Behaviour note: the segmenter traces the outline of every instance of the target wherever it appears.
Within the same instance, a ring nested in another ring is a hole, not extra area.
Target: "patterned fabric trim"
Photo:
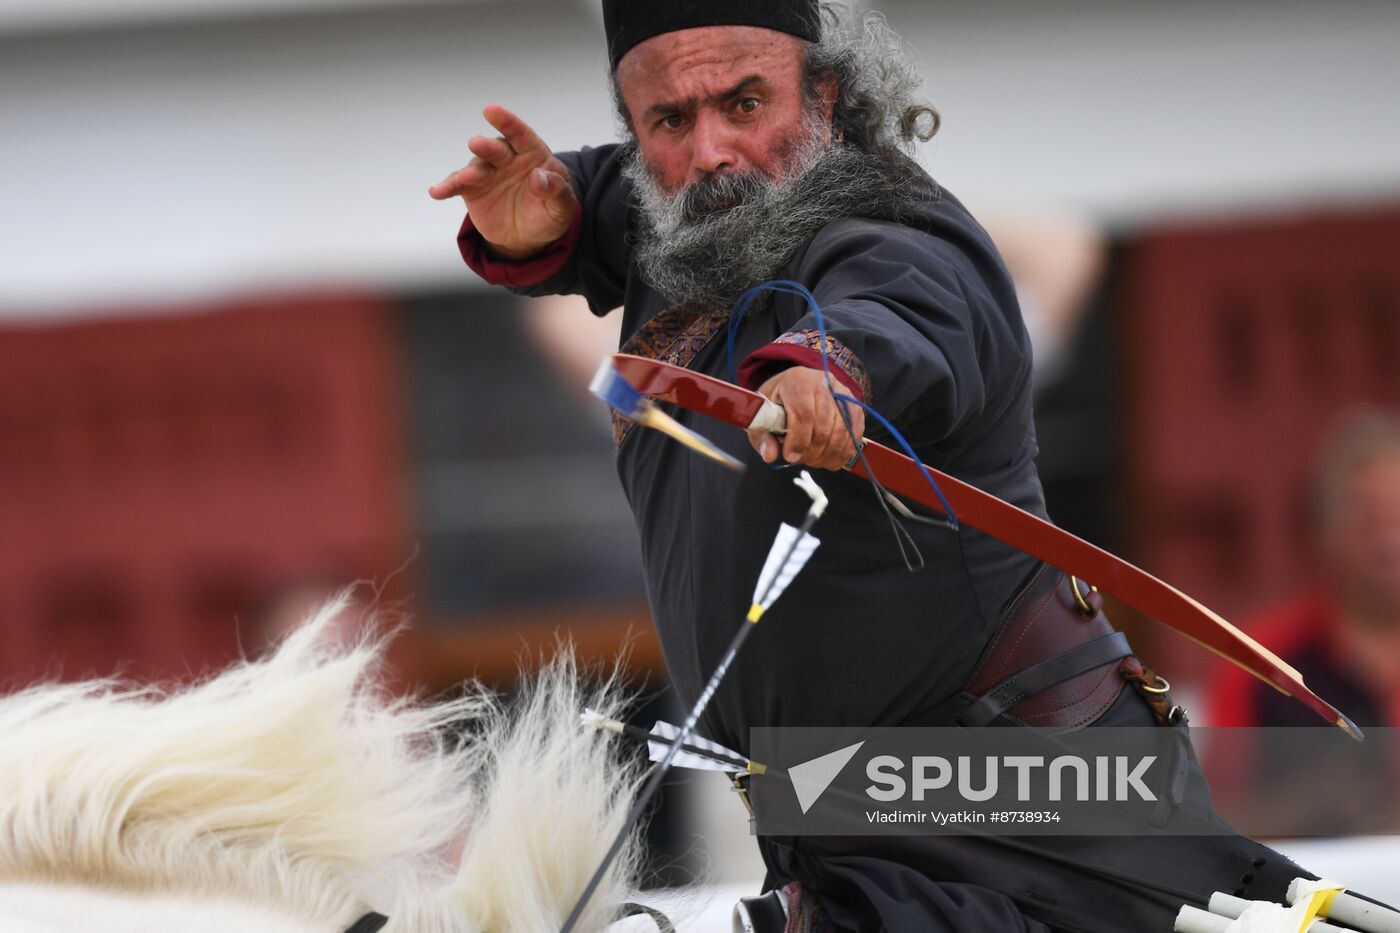
[[[741,369],[741,383],[750,388],[757,388],[747,383],[756,379],[761,382],[771,375],[766,364],[801,360],[805,365],[809,365],[805,354],[798,356],[783,351],[787,348],[809,351],[819,364],[821,348],[821,335],[816,329],[784,333],[767,346],[756,351],[746,358]],[[872,386],[864,364],[852,349],[829,334],[826,339],[827,362],[839,372],[832,374],[839,378],[843,375],[848,378],[839,380],[857,390],[862,401],[869,403],[872,397]]]
[[[700,312],[686,311],[671,308],[662,311],[653,317],[622,345],[620,352],[663,361],[681,367],[688,367],[690,363],[724,328],[729,316],[728,308]],[[612,416],[614,440],[620,446],[635,424],[613,411]]]
[[[787,900],[788,920],[784,933],[834,933],[834,929],[830,925],[818,902],[795,881],[785,886],[783,890]]]

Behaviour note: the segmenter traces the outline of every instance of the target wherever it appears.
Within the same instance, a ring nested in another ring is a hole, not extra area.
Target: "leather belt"
[[[1024,700],[1049,688],[1132,654],[1126,638],[1122,632],[1114,632],[1041,661],[1004,680],[976,700],[960,717],[961,724],[968,726],[985,726]]]
[[[1003,619],[964,687],[956,723],[963,725],[986,725],[1005,714],[1028,725],[1058,731],[1071,731],[1091,724],[1114,704],[1125,686],[1116,662],[1132,654],[1125,635],[1115,631],[1102,610],[1102,597],[1098,592],[1079,593],[1076,581],[1044,563],[1003,613]]]
[[[1126,636],[1115,631],[1102,611],[1102,596],[1096,592],[1075,594],[1073,579],[1044,563],[1003,613],[1002,621],[963,687],[950,697],[905,719],[900,725],[910,727],[985,726],[1005,720],[1059,733],[1076,731],[1094,723],[1116,703],[1130,681],[1121,667],[1135,662]]]

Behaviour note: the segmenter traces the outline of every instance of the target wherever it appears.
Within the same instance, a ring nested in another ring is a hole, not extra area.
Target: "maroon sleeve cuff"
[[[737,376],[741,387],[754,390],[778,372],[795,365],[821,369],[821,340],[818,331],[799,331],[785,334],[747,356],[738,367]],[[827,359],[832,375],[860,401],[868,403],[871,396],[871,386],[863,363],[856,354],[834,337],[827,336]]]
[[[581,233],[582,212],[579,208],[565,234],[537,255],[525,261],[513,261],[496,258],[490,255],[486,242],[476,229],[470,215],[466,217],[458,236],[459,249],[466,264],[489,284],[513,287],[527,287],[539,284],[558,274],[563,268],[578,242]]]

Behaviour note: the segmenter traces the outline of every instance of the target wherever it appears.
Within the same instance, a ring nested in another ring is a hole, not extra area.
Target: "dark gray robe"
[[[909,204],[905,222],[856,217],[835,220],[816,233],[778,276],[806,284],[821,305],[841,377],[909,438],[921,460],[1035,514],[1045,516],[1031,415],[1029,343],[1009,276],[988,235],[953,196],[929,183],[936,196]],[[702,719],[701,734],[747,753],[751,726],[892,726],[922,718],[960,690],[1014,595],[1039,567],[1039,561],[964,525],[960,531],[910,524],[926,566],[910,573],[870,485],[848,473],[816,471],[832,507],[813,531],[822,543],[813,560],[755,630]],[[843,927],[861,931],[1168,928],[1177,905],[1221,887],[1275,899],[1297,868],[1261,845],[1234,837],[1153,840],[919,838],[759,839],[773,884],[798,879]],[[792,472],[762,465],[741,430],[681,410],[677,418],[751,466],[741,477],[697,456],[660,434],[619,424],[618,472],[637,521],[651,606],[672,679],[684,706],[694,702],[743,618],[777,526],[801,519],[808,499],[792,485]],[[729,309],[680,316],[642,280],[629,252],[636,225],[616,146],[562,154],[583,207],[573,246],[548,261],[550,275],[529,284],[484,257],[479,235],[464,227],[463,254],[483,276],[529,295],[581,293],[597,315],[623,305],[622,349],[728,379],[724,331]],[[762,375],[800,359],[817,325],[800,298],[780,294],[744,320],[734,357]],[[1138,695],[1128,689],[1110,714],[1115,725],[1151,725],[1151,714]],[[1159,879],[1163,891],[1141,887],[1133,879]],[[868,436],[889,443],[870,419]]]
[[[965,681],[1012,595],[1038,566],[1034,559],[975,531],[910,526],[927,565],[914,574],[907,570],[886,517],[866,481],[847,474],[816,471],[833,505],[814,532],[823,542],[811,564],[765,617],[710,706],[703,733],[745,752],[749,727],[760,725],[895,725],[947,698]],[[820,303],[830,336],[846,349],[845,370],[860,370],[872,405],[909,437],[922,460],[1043,517],[1031,418],[1029,345],[1008,274],[987,235],[950,193],[939,192],[935,199],[913,205],[919,226],[851,217],[829,223],[793,258],[780,276],[806,284]],[[751,602],[754,584],[779,523],[801,519],[806,499],[792,484],[792,471],[766,468],[751,449],[743,432],[686,411],[677,418],[752,465],[741,477],[697,457],[658,433],[629,429],[619,447],[618,470],[639,528],[648,594],[670,672],[683,704],[694,702]],[[629,237],[634,230],[627,182],[619,175],[616,146],[563,154],[584,208],[578,243],[557,275],[520,291],[526,294],[582,293],[596,314],[624,306],[621,343],[629,350],[664,359],[680,351],[683,366],[727,379],[723,307],[708,315],[656,320],[668,302],[644,283],[630,260]],[[784,335],[817,330],[802,300],[780,294],[746,318],[738,338],[736,362]],[[871,421],[867,433],[886,441]]]

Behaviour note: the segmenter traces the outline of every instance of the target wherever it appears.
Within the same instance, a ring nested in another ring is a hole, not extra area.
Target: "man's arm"
[[[984,268],[951,244],[899,224],[855,220],[834,224],[816,238],[804,258],[801,270],[822,310],[828,337],[826,352],[834,375],[848,391],[909,432],[915,444],[935,444],[968,424],[984,410],[996,386],[1029,376],[1029,350],[1004,271],[997,265]],[[765,388],[781,377],[802,378],[790,374],[820,367],[821,348],[816,319],[809,312],[775,341],[753,352],[739,368],[740,383],[773,397]]]
[[[461,195],[469,212],[458,238],[464,261],[485,280],[528,295],[584,294],[595,314],[604,315],[623,301],[629,255],[625,237],[627,194],[621,175],[616,145],[556,155],[516,116],[493,104],[483,114],[503,134],[498,140],[475,136],[468,144],[476,159],[428,191],[437,200]]]

